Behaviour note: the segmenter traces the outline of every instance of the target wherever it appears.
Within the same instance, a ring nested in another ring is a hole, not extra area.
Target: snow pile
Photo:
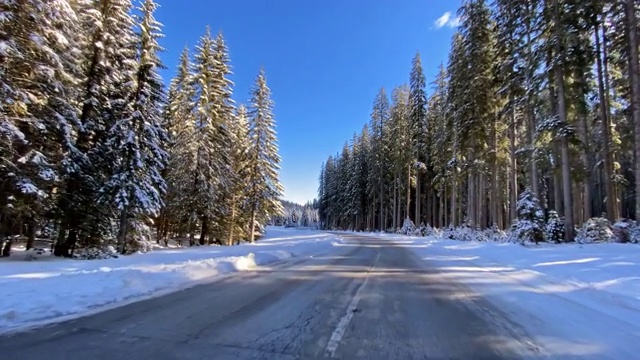
[[[454,284],[464,284],[468,290],[459,289],[460,295],[469,298],[482,297],[492,302],[527,331],[551,358],[627,359],[636,358],[638,349],[637,338],[640,334],[640,249],[637,245],[614,243],[597,243],[586,246],[574,243],[557,245],[544,244],[534,247],[526,247],[519,244],[471,241],[464,242],[435,238],[404,238],[395,237],[425,261],[425,266],[438,271],[436,276]]]
[[[25,255],[0,260],[0,286],[3,290],[0,314],[0,333],[84,314],[92,310],[98,310],[179,290],[216,279],[217,275],[233,272],[251,270],[257,266],[297,256],[326,252],[336,243],[340,241],[336,236],[316,231],[306,231],[276,228],[269,228],[266,237],[256,243],[231,247],[213,246],[169,249],[100,260],[84,261],[56,258],[49,256],[34,257],[33,261],[19,261]]]

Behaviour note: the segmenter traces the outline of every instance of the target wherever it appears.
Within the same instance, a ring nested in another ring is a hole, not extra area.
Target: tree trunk
[[[640,70],[638,50],[638,36],[636,30],[637,25],[636,21],[634,0],[625,0],[625,4],[627,28],[629,57],[629,73],[631,93],[631,112],[633,120],[635,132],[635,219],[640,222]]]
[[[562,162],[562,178],[565,222],[565,240],[569,242],[574,240],[574,219],[572,197],[571,189],[570,158],[568,140],[564,134],[560,136],[560,142]],[[558,106],[558,115],[560,123],[567,127],[565,96],[564,73],[560,60],[555,65]],[[561,22],[560,9],[558,0],[554,0],[554,10],[556,23],[555,30],[556,39],[555,44],[555,48],[556,56],[563,57],[560,41],[564,35],[560,26]]]
[[[606,195],[606,204],[607,218],[612,222],[618,219],[619,215],[617,210],[618,208],[615,185],[612,179],[614,175],[613,158],[610,144],[611,140],[611,124],[610,117],[607,110],[604,83],[599,26],[596,21],[595,28],[596,60],[597,77],[599,101],[599,106],[601,122],[601,128],[603,139],[602,154],[604,166],[604,177],[603,177]],[[588,157],[585,153],[584,158]]]
[[[457,177],[457,169],[453,168],[453,172],[452,187],[451,196],[450,213],[451,211],[450,218],[450,224],[453,226],[457,226],[458,217],[457,216],[457,198],[456,198],[458,190]]]
[[[235,195],[232,195],[231,204],[231,212],[229,222],[229,227],[227,241],[227,245],[232,247],[233,243],[234,233],[235,224],[236,210],[236,200]]]
[[[410,163],[407,169],[407,179],[406,200],[406,210],[405,208],[406,218],[409,219],[410,217],[410,203],[411,183],[411,166]]]
[[[517,137],[517,127],[516,108],[514,103],[512,106],[512,119],[510,135],[510,156],[511,164],[509,178],[510,183],[509,202],[509,223],[511,223],[517,218],[516,209],[516,205],[518,197],[517,172],[517,156],[516,158],[517,145],[516,141]]]
[[[117,237],[117,249],[120,254],[124,254],[126,250],[126,245],[125,247],[126,242],[127,228],[128,208],[126,206],[121,212],[119,220],[119,229]]]
[[[469,194],[467,197],[467,223],[472,227],[476,226],[476,178],[473,173],[473,169],[469,171],[468,190]]]
[[[30,250],[30,249],[34,248],[35,239],[36,235],[36,230],[37,226],[36,224],[36,220],[34,216],[30,216],[27,223],[28,229],[27,237],[26,250]]]
[[[420,169],[416,169],[416,180],[415,201],[415,225],[419,226],[420,225],[421,215],[421,192],[420,173]]]
[[[393,215],[392,223],[394,231],[398,229],[397,222],[397,211],[398,207],[397,205],[398,201],[397,192],[398,194],[398,190],[397,177],[394,181],[393,196],[393,206],[392,217]]]
[[[256,205],[253,205],[251,210],[251,214],[250,231],[250,242],[251,244],[255,243],[255,226],[256,214],[257,210],[255,206]]]

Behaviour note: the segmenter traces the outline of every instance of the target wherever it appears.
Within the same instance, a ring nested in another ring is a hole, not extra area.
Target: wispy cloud
[[[454,16],[453,17],[451,12],[446,12],[434,22],[436,29],[439,29],[445,26],[449,27],[450,28],[458,27],[460,25],[461,21],[460,17]]]

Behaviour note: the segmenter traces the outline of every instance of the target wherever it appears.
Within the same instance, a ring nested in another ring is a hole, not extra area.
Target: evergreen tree
[[[70,256],[71,250],[79,239],[83,244],[102,239],[111,234],[110,223],[112,211],[104,201],[98,201],[99,188],[108,178],[109,163],[114,160],[108,157],[106,144],[108,131],[122,114],[123,107],[130,95],[130,85],[135,73],[135,38],[133,30],[134,21],[130,13],[132,7],[130,0],[105,0],[96,5],[92,1],[80,0],[75,2],[80,24],[78,30],[86,35],[81,44],[82,52],[76,55],[82,59],[81,66],[82,70],[80,100],[79,121],[74,130],[76,135],[73,143],[68,144],[62,164],[64,184],[59,194],[58,205],[61,216],[60,230],[54,253],[59,256]]]
[[[109,149],[108,156],[112,161],[110,177],[100,191],[109,203],[113,203],[119,212],[118,249],[121,253],[125,253],[125,240],[131,220],[146,215],[157,215],[162,205],[162,195],[165,190],[165,182],[161,175],[161,171],[166,164],[167,155],[163,147],[166,135],[162,126],[161,111],[165,100],[162,82],[157,71],[163,67],[158,55],[160,48],[157,39],[161,37],[161,25],[154,19],[153,14],[157,7],[153,0],[145,0],[143,6],[139,9],[141,13],[137,43],[137,60],[135,76],[132,80],[133,88],[129,98],[123,107],[122,118],[115,121],[109,131],[105,146]]]
[[[409,97],[411,137],[413,154],[415,178],[415,194],[414,201],[415,207],[414,222],[418,224],[423,220],[421,216],[422,200],[422,185],[421,174],[424,174],[427,169],[426,164],[428,155],[427,151],[428,135],[426,113],[427,99],[425,90],[426,80],[423,71],[420,55],[418,52],[412,60],[412,68],[410,76],[410,93]]]
[[[283,190],[279,180],[280,159],[277,142],[273,112],[273,103],[270,90],[267,85],[266,77],[263,69],[261,69],[252,90],[252,96],[248,112],[250,126],[249,135],[250,140],[249,161],[249,172],[246,192],[250,216],[250,228],[249,237],[251,242],[255,242],[256,226],[261,228],[270,216],[284,212],[280,200]]]
[[[77,16],[66,0],[45,1],[32,0],[19,2],[6,1],[1,4],[0,37],[0,114],[0,175],[4,180],[0,188],[0,255],[9,256],[11,242],[2,249],[2,243],[8,230],[26,224],[28,229],[28,248],[32,247],[36,229],[45,212],[52,212],[54,204],[51,190],[59,184],[60,169],[59,165],[67,144],[72,141],[72,128],[75,124],[77,104],[76,100],[79,71],[76,55],[78,51]]]
[[[229,124],[229,132],[232,137],[231,146],[231,162],[230,183],[228,201],[228,213],[225,220],[227,232],[226,242],[229,246],[241,239],[245,239],[248,233],[247,228],[247,222],[245,214],[249,211],[244,203],[244,193],[245,187],[249,180],[248,164],[249,148],[249,128],[247,118],[247,111],[245,105],[240,105],[237,109],[236,115]]]
[[[228,84],[225,77],[228,70],[227,64],[222,61],[226,56],[220,53],[218,41],[212,38],[208,27],[200,41],[194,63],[193,78],[195,93],[195,131],[192,139],[195,161],[193,187],[189,196],[196,201],[195,206],[195,213],[200,221],[201,227],[199,243],[204,245],[209,234],[211,222],[216,210],[215,205],[223,198],[220,190],[228,185],[225,178],[229,168],[229,136],[226,129],[229,114],[227,104],[226,93]]]

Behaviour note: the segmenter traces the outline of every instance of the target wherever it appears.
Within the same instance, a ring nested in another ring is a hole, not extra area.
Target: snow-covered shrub
[[[24,252],[24,260],[27,261],[31,261],[36,260],[40,257],[47,254],[47,252],[51,252],[49,250],[40,248],[33,248]]]
[[[616,242],[625,243],[632,242],[632,231],[637,227],[636,223],[632,220],[627,219],[623,219],[616,222],[613,226],[613,232]]]
[[[520,196],[516,205],[517,211],[517,217],[512,226],[511,240],[522,243],[529,241],[534,241],[535,243],[544,240],[544,216],[538,200],[530,189],[527,188]]]
[[[564,237],[564,219],[559,217],[558,213],[552,209],[549,213],[549,215],[545,229],[545,237],[546,241],[550,242],[559,243],[563,241]]]
[[[112,246],[105,247],[89,246],[90,247],[78,248],[73,251],[73,258],[81,260],[92,260],[103,259],[116,258],[118,257],[117,252]]]
[[[504,231],[498,228],[497,225],[493,224],[490,228],[483,230],[482,233],[481,237],[483,240],[497,242],[504,242],[507,238],[507,233]]]
[[[640,224],[635,223],[637,224],[631,228],[630,233],[630,242],[635,244],[639,244],[640,242]]]
[[[412,220],[408,217],[404,220],[402,228],[398,229],[398,233],[405,235],[414,235],[416,231],[416,227]]]
[[[595,217],[588,220],[579,231],[575,241],[585,244],[599,242],[609,242],[612,240],[613,236],[612,226],[608,219],[600,217]]]
[[[478,240],[479,232],[475,231],[470,227],[466,224],[459,227],[448,227],[443,233],[442,237],[448,239],[462,241],[469,241]]]
[[[440,236],[442,232],[438,229],[433,227],[429,224],[427,224],[421,223],[420,227],[417,232],[416,236],[430,237],[433,236]]]
[[[126,242],[125,250],[127,254],[134,253],[143,253],[148,252],[152,250],[154,245],[152,240],[153,234],[153,230],[147,225],[141,222],[137,221],[132,224],[132,229],[128,232]]]

